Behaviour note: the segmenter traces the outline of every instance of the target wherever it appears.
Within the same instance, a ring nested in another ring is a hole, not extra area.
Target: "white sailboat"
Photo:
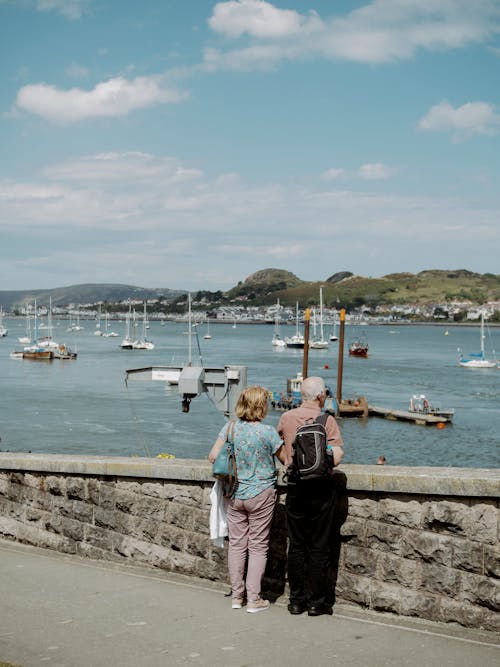
[[[328,341],[324,338],[323,319],[323,302],[322,287],[320,287],[320,305],[319,328],[319,339],[316,335],[316,318],[314,312],[313,323],[313,336],[309,346],[312,349],[328,349]]]
[[[480,353],[470,353],[467,358],[464,358],[462,354],[460,354],[459,365],[463,367],[479,369],[490,368],[496,368],[499,360],[490,360],[485,357],[485,347],[484,342],[485,338],[484,331],[484,314],[481,312],[480,341]]]
[[[331,342],[332,341],[338,341],[337,328],[337,312],[335,309],[333,317],[333,325],[332,332],[329,338]]]
[[[132,345],[132,349],[151,350],[155,349],[154,343],[147,338],[147,330],[148,326],[147,313],[146,302],[144,302],[143,326],[142,329],[142,337],[133,341]]]
[[[26,331],[25,336],[18,337],[18,342],[27,345],[29,345],[32,341],[31,318],[29,313],[27,311],[26,318]]]
[[[293,336],[285,338],[285,343],[287,347],[292,348],[304,348],[305,343],[303,334],[299,333],[299,311],[298,302],[296,302],[296,332]]]
[[[282,347],[280,348],[286,347],[286,341],[281,337],[280,330],[280,320],[281,322],[280,311],[281,307],[280,304],[279,299],[277,299],[275,319],[274,328],[274,332],[272,340],[272,345],[276,347]]]
[[[131,305],[129,305],[129,310],[125,317],[125,334],[119,346],[123,349],[132,349],[133,341],[130,335],[130,326],[132,315],[131,309]],[[135,310],[134,312],[134,330],[135,328]]]
[[[210,340],[212,337],[210,333],[210,323],[208,317],[207,320],[207,331],[203,338],[207,340]]]
[[[8,334],[8,329],[4,326],[3,321],[3,310],[4,309],[0,308],[0,337],[6,337]]]
[[[94,331],[94,335],[98,336],[102,336],[104,334],[101,330],[101,304],[99,304],[98,308],[98,312],[96,326],[96,330]]]
[[[105,316],[105,329],[103,333],[102,334],[103,337],[117,337],[118,335],[117,333],[113,331],[109,331],[109,315],[106,311]]]

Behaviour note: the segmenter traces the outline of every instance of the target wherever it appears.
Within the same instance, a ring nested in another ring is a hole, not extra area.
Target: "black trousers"
[[[335,487],[332,479],[327,478],[300,482],[287,487],[286,509],[289,544],[288,553],[288,579],[290,591],[290,602],[309,606],[325,604],[327,591],[325,585],[331,553],[331,541],[333,529],[335,504]]]

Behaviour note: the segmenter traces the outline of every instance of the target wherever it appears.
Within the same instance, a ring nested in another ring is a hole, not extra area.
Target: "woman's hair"
[[[248,387],[242,391],[238,398],[235,411],[237,417],[243,421],[262,421],[267,414],[268,404],[268,392],[264,387],[258,386]]]

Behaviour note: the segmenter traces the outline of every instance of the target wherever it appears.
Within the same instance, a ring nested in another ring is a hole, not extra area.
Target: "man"
[[[289,484],[287,489],[286,508],[289,544],[288,557],[288,578],[290,590],[290,603],[287,608],[291,614],[301,614],[307,609],[309,616],[318,616],[324,614],[332,614],[332,608],[325,598],[325,584],[330,555],[334,513],[335,489],[333,476],[310,480],[304,480]],[[327,395],[324,380],[319,377],[308,377],[302,382],[301,389],[302,403],[299,407],[286,412],[281,416],[277,429],[285,445],[285,465],[289,466],[292,461],[293,444],[297,428],[309,420],[315,420],[322,410]],[[343,458],[343,443],[339,428],[333,416],[329,414],[325,426],[328,448],[333,454],[334,465],[338,465]]]

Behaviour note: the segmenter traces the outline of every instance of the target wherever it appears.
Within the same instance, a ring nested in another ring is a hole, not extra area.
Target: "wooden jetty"
[[[378,406],[368,405],[368,412],[369,416],[379,416],[394,421],[398,420],[411,421],[417,424],[424,425],[434,425],[442,423],[451,423],[451,417],[447,416],[440,416],[416,412],[386,408]]]

